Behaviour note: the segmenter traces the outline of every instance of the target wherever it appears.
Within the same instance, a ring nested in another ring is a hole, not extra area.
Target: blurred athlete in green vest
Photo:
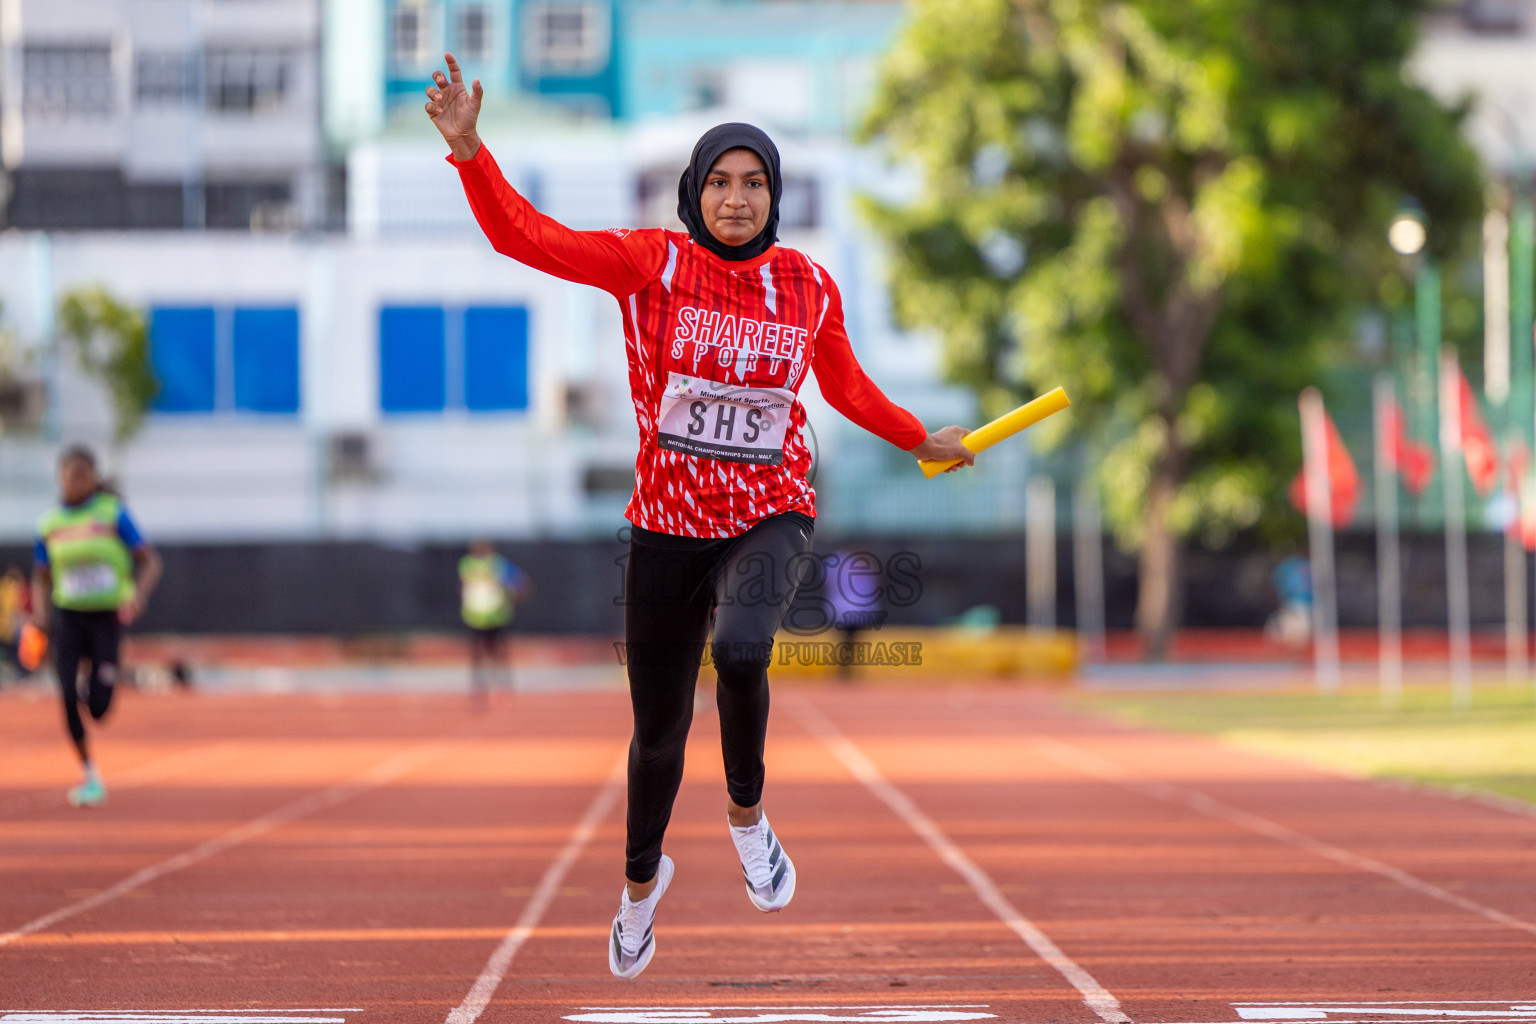
[[[61,504],[39,519],[34,555],[33,620],[38,629],[51,630],[51,642],[68,728],[83,765],[84,780],[67,794],[75,807],[104,804],[107,793],[89,752],[84,724],[79,709],[78,674],[81,661],[90,661],[86,703],[93,719],[102,720],[110,706],[118,673],[118,654],[122,628],[137,620],[162,573],[162,562],[153,547],[144,539],[118,497],[101,487],[94,455],[85,447],[66,448],[58,462]]]
[[[489,541],[475,540],[459,564],[461,591],[461,617],[470,631],[471,681],[474,694],[481,702],[485,699],[490,676],[503,668],[507,687],[511,685],[510,667],[507,662],[505,633],[512,620],[516,603],[528,592],[527,578],[515,565],[497,553]]]

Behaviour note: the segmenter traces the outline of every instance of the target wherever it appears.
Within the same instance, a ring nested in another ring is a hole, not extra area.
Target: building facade
[[[388,0],[335,0],[326,39],[327,96],[335,99],[327,115],[327,133],[337,148],[373,137],[387,125],[411,121],[420,110],[422,88],[445,50],[454,52],[470,76],[482,79],[490,111],[504,110],[525,124],[532,110],[553,111],[580,123],[612,121],[633,122],[720,107],[771,117],[782,129],[811,134],[843,135],[854,121],[873,80],[874,66],[897,32],[905,5],[897,0]]]
[[[8,183],[9,201],[3,205],[4,225],[20,229],[71,230],[194,228],[287,230],[319,227],[325,221],[327,181],[320,121],[320,0],[0,0],[0,158]]]

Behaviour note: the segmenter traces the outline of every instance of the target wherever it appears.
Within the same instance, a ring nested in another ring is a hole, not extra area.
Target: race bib
[[[661,448],[710,459],[768,465],[782,464],[785,437],[796,396],[791,390],[719,383],[672,372],[661,400],[659,422],[658,443]]]
[[[506,600],[504,588],[493,580],[477,579],[469,582],[464,587],[463,600],[464,608],[472,614],[481,615],[492,615],[501,611]]]
[[[83,600],[114,596],[118,592],[119,582],[117,574],[110,565],[99,563],[88,563],[63,570],[60,580],[60,595],[67,600]]]

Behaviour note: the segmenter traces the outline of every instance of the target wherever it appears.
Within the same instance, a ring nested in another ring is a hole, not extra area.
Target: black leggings
[[[677,537],[633,527],[626,571],[625,651],[635,728],[629,754],[626,877],[640,883],[654,878],[660,861],[662,841],[683,774],[684,749],[692,717],[697,676],[711,628],[710,655],[719,678],[716,692],[728,793],[736,805],[749,808],[760,802],[764,779],[763,755],[769,707],[767,670],[772,658],[774,636],[802,580],[809,571],[812,519],[797,512],[769,517],[738,537],[717,540]]]
[[[110,708],[117,677],[121,628],[116,611],[80,611],[56,609],[51,641],[68,730],[83,761],[90,760],[85,730],[79,708],[78,673],[81,660],[89,660],[91,664],[87,688],[87,706],[92,719],[101,720]]]

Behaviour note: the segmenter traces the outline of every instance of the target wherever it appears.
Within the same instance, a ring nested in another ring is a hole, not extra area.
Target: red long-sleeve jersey
[[[574,231],[542,214],[509,185],[484,145],[471,161],[454,161],[477,220],[497,252],[563,279],[604,289],[617,299],[622,310],[632,396],[640,437],[635,489],[625,516],[641,528],[681,536],[717,538],[737,536],[767,516],[792,510],[815,516],[814,492],[807,479],[812,457],[804,441],[805,411],[797,396],[808,368],[814,370],[821,392],[832,406],[855,423],[906,450],[924,441],[927,432],[915,416],[891,402],[857,364],[846,333],[840,293],[828,273],[799,251],[775,246],[753,260],[727,262],[684,234],[661,229]]]

